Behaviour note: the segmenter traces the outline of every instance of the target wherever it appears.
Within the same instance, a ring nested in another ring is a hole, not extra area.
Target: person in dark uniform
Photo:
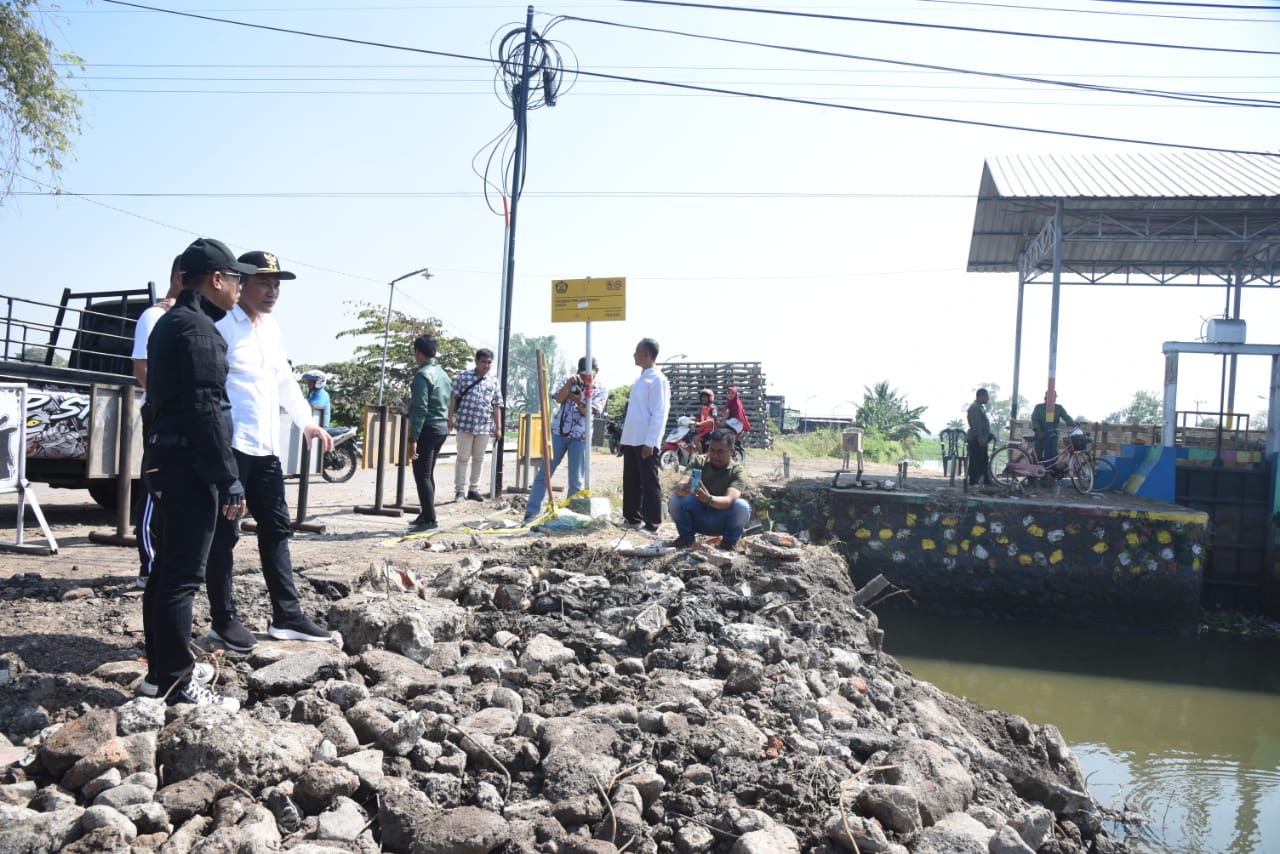
[[[981,388],[976,391],[975,399],[967,410],[967,422],[968,428],[966,432],[967,452],[967,485],[989,484],[989,455],[992,433],[986,407],[989,401],[989,393],[987,389]]]
[[[149,680],[171,704],[217,705],[235,711],[240,707],[234,699],[217,694],[192,676],[193,660],[188,648],[191,638],[193,597],[204,583],[208,556],[218,518],[238,519],[244,511],[244,495],[231,445],[231,412],[226,390],[226,344],[215,325],[236,303],[243,277],[258,272],[255,266],[239,262],[225,243],[200,237],[181,254],[182,290],[172,308],[158,321],[147,343],[147,397],[152,410],[143,464],[145,482],[159,516],[160,548],[143,598],[144,628]]]

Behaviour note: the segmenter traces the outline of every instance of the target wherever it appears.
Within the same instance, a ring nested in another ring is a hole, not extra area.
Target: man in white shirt
[[[280,411],[282,407],[302,430],[305,441],[318,439],[326,452],[332,449],[332,437],[317,423],[293,376],[278,325],[271,315],[280,294],[280,281],[296,279],[293,273],[280,270],[276,256],[256,250],[237,259],[258,269],[244,281],[238,303],[216,326],[227,343],[227,392],[232,412],[232,446],[248,508],[255,521],[262,569],[272,601],[272,617],[267,634],[277,640],[329,641],[331,634],[311,621],[300,609],[288,544],[292,531],[278,451]],[[239,537],[239,524],[220,518],[209,554],[207,577],[212,623],[210,637],[235,652],[247,652],[256,645],[256,638],[237,620],[232,594],[232,556]]]
[[[623,432],[619,443],[623,452],[623,515],[625,524],[637,527],[641,525],[651,533],[657,533],[662,517],[662,498],[659,477],[659,446],[668,416],[670,404],[670,389],[668,379],[655,366],[659,348],[657,342],[645,337],[637,345],[634,355],[635,364],[643,370],[631,388]]]
[[[147,378],[147,342],[156,323],[171,306],[182,290],[181,259],[181,255],[175,257],[171,268],[168,291],[165,296],[155,304],[145,309],[136,323],[132,355],[133,375],[144,391],[143,402],[143,422],[144,435],[147,428],[147,415],[145,393]],[[133,515],[136,521],[135,535],[140,561],[140,568],[136,588],[144,589],[155,559],[158,532],[154,518],[154,506],[147,489],[140,489],[134,499]]]

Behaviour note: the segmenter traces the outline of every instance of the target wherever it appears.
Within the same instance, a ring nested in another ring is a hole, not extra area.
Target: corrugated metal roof
[[[1113,155],[1072,155],[1006,156],[987,159],[986,166],[992,177],[995,194],[1003,198],[1239,198],[1259,196],[1280,196],[1280,157],[1212,152],[1181,152],[1159,153],[1139,152]]]
[[[1064,266],[1078,273],[1154,272],[1163,279],[1170,269],[1186,268],[1186,275],[1242,272],[1250,277],[1275,279],[1280,273],[1280,156],[1201,152],[1137,153],[1110,155],[997,156],[986,161],[982,174],[968,261],[968,271],[1012,272],[1017,270],[1019,257],[1052,216],[1056,201],[1062,200],[1064,209]]]

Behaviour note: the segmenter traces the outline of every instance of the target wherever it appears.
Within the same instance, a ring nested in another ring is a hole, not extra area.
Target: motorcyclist
[[[727,392],[725,408],[725,417],[720,421],[720,425],[730,428],[734,431],[736,439],[740,442],[743,436],[750,428],[750,423],[748,419],[737,387],[730,386]]]
[[[322,410],[319,420],[320,426],[327,428],[330,424],[331,416],[331,397],[326,389],[327,375],[323,372],[316,369],[310,369],[302,375],[302,379],[307,383],[308,389],[307,399],[312,408]]]
[[[708,388],[704,388],[699,393],[700,405],[698,417],[695,423],[696,431],[696,445],[700,452],[705,453],[711,433],[717,425],[717,409],[714,403],[714,392]]]

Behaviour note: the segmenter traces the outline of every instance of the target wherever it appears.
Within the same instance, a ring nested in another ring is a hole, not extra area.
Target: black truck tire
[[[93,479],[88,481],[87,490],[94,501],[105,509],[113,511],[117,509],[118,501],[118,478],[105,478],[103,479]],[[136,500],[142,488],[140,479],[133,479],[131,486],[131,497]]]

